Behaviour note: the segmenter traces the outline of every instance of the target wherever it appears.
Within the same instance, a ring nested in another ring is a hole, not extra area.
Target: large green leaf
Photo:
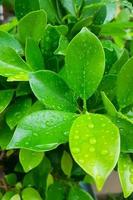
[[[84,114],[86,115],[82,115],[75,120],[71,128],[69,140],[71,152],[75,160],[85,172],[91,175],[94,179],[96,183],[98,190],[101,190],[105,181],[115,166],[118,160],[120,149],[120,140],[118,128],[106,117],[102,115],[98,114]]]
[[[31,106],[31,105],[32,102],[30,98],[24,98],[26,97],[17,99],[15,103],[11,105],[6,115],[6,121],[8,125],[11,128],[9,129],[13,129],[19,122],[28,112]]]
[[[23,53],[23,51],[21,45],[19,43],[13,36],[6,32],[2,31],[0,31],[0,48],[6,47],[10,47],[14,49],[15,51],[19,53]]]
[[[92,95],[95,91],[99,84],[102,78],[104,72],[104,68],[105,62],[103,49],[101,44],[97,37],[86,28],[83,28],[80,33],[77,34],[72,40],[68,46],[66,54],[66,69],[67,81],[69,85],[81,98],[86,99]]]
[[[72,91],[69,89],[67,85],[61,77],[55,73],[50,71],[38,71],[40,72],[31,73],[30,76],[30,82],[31,88],[36,97],[49,108],[59,110],[71,111],[75,111],[76,109],[76,104],[74,100]]]
[[[71,126],[73,121],[77,116],[76,114],[63,112],[59,111],[53,111],[43,110],[45,111],[41,111],[35,112],[25,117],[20,123],[17,128],[11,141],[8,146],[9,149],[16,148],[21,148],[28,149],[36,151],[45,151],[56,148],[59,145],[68,141],[68,137],[70,129]]]
[[[39,0],[31,0],[33,1],[29,0],[22,0],[24,1],[20,0],[15,0],[15,13],[18,19],[20,19],[26,15],[28,13],[32,11],[39,10],[40,8],[39,4]]]
[[[42,200],[42,199],[40,195],[37,190],[33,189],[35,188],[27,187],[29,188],[25,188],[22,192],[22,199],[25,200],[29,200],[32,196],[32,200]]]
[[[122,68],[118,76],[117,85],[117,99],[120,107],[122,108],[127,106],[133,103],[133,91],[132,87],[133,83],[133,56]]]
[[[93,198],[88,194],[90,193],[85,192],[85,191],[78,187],[72,187],[70,190],[68,197],[68,200],[79,200],[77,199],[84,200],[93,200]]]
[[[131,194],[133,191],[133,163],[129,155],[127,154],[121,154],[120,159],[119,157],[118,168],[119,176],[122,188],[124,195],[125,199],[126,198],[131,195]]]
[[[44,154],[43,152],[34,152],[30,150],[22,149],[21,149],[19,153],[19,158],[20,162],[23,167],[24,171],[27,172],[36,167],[39,165],[43,158]]]
[[[43,57],[40,50],[38,45],[37,42],[36,43],[33,39],[29,38],[28,37],[26,44],[25,54],[27,63],[32,67],[33,71],[35,71],[39,70],[44,69],[44,62]]]
[[[43,33],[44,32],[47,21],[46,12],[44,10],[41,10],[37,11],[33,11],[24,16],[20,21],[18,25],[18,34],[20,39],[22,43],[26,43],[25,42],[28,37],[34,38],[33,39],[38,42],[41,38]],[[33,23],[34,21],[34,25],[33,27]]]
[[[8,47],[3,47],[0,51],[0,75],[4,76],[9,78],[10,81],[18,81],[24,80],[22,81],[28,80],[28,73],[30,70],[29,66],[25,63],[19,55],[12,49]]]
[[[13,93],[13,90],[1,90],[0,93],[0,113],[2,113],[9,104],[12,99],[14,91]]]

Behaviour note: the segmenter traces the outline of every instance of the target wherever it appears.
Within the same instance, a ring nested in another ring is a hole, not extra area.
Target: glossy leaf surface
[[[29,200],[32,196],[32,200],[42,200],[41,196],[40,195],[37,190],[34,189],[34,188],[28,187],[30,188],[25,188],[22,192],[22,199],[25,200]]]
[[[98,189],[101,190],[105,181],[115,166],[118,160],[120,151],[120,142],[119,131],[117,127],[106,117],[102,115],[98,114],[84,114],[86,115],[82,115],[75,120],[73,124],[70,132],[69,141],[71,152],[75,160],[85,172],[91,175],[94,179],[96,183]]]
[[[121,108],[125,107],[133,103],[133,92],[132,88],[133,82],[133,58],[131,58],[122,68],[118,76],[117,85],[117,97],[119,105]]]
[[[14,148],[23,148],[32,150],[37,151],[47,151],[55,148],[59,145],[68,141],[68,137],[70,129],[71,126],[73,121],[76,117],[77,116],[76,114],[57,111],[51,111],[43,110],[45,111],[41,111],[35,112],[24,118],[18,126],[10,143],[7,147],[11,149]]]
[[[23,17],[20,21],[18,25],[18,31],[19,37],[22,43],[26,43],[25,42],[28,37],[34,38],[33,39],[38,42],[41,38],[45,28],[47,21],[46,12],[42,10],[38,10],[40,11],[35,11],[31,12]],[[33,23],[35,24],[33,27]]]
[[[49,71],[38,71],[40,72],[32,73],[30,75],[30,85],[33,92],[38,99],[45,105],[49,108],[59,110],[71,111],[75,111],[76,109],[76,102],[74,102],[73,94],[71,90],[69,89],[67,85],[60,76],[53,72]]]
[[[19,154],[19,158],[20,162],[23,167],[24,171],[27,172],[34,168],[38,166],[42,160],[44,155],[44,153],[38,152],[34,152],[29,150],[21,149]]]
[[[70,190],[68,197],[68,200],[79,200],[77,199],[84,200],[93,200],[93,199],[90,194],[89,196],[89,193],[85,192],[85,191],[78,187],[72,187]]]
[[[125,154],[121,154],[120,159],[119,157],[118,168],[119,176],[122,188],[124,195],[125,198],[129,197],[133,191],[133,163],[129,155]]]
[[[75,91],[81,98],[86,99],[92,95],[95,91],[99,84],[102,78],[104,71],[104,54],[102,46],[100,42],[97,37],[86,28],[83,28],[80,33],[77,34],[72,40],[68,46],[66,54],[66,68],[67,80],[69,87]]]

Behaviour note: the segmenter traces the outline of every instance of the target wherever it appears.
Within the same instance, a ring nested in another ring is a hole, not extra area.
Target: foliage
[[[100,191],[113,170],[117,170],[123,191],[124,197],[118,197],[118,199],[128,198],[133,192],[133,106],[133,92],[132,88],[133,82],[133,17],[133,10],[131,2],[125,1],[101,0],[31,0],[17,0],[13,1],[3,0],[3,4],[6,10],[12,12],[13,18],[9,17],[6,22],[0,25],[0,143],[1,153],[0,158],[1,162],[0,193],[2,200],[30,200],[28,199],[39,200],[43,199],[50,200],[91,200],[95,199],[82,185],[94,183]],[[117,197],[108,197],[111,199],[117,199]]]

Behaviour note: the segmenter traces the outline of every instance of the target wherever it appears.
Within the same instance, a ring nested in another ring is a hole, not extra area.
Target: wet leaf
[[[133,82],[133,56],[132,59],[131,57],[122,68],[118,76],[117,85],[117,99],[120,107],[123,108],[133,103],[133,92],[132,88]]]
[[[40,50],[38,45],[37,42],[36,43],[33,39],[29,38],[28,37],[26,44],[25,54],[27,63],[32,67],[33,71],[35,71],[39,70],[44,69],[44,62],[43,57],[41,53],[41,50]]]
[[[94,34],[90,32],[87,28],[83,28],[80,33],[77,34],[72,40],[68,46],[66,56],[66,72],[67,76],[66,79],[68,84],[70,88],[74,90],[81,98],[86,99],[92,95],[94,93],[98,86],[102,78],[104,71],[104,62],[105,62],[103,49],[101,44]]]
[[[133,191],[133,163],[129,155],[127,154],[121,154],[120,159],[119,157],[118,168],[119,176],[122,188],[124,195],[125,198],[129,197]]]
[[[0,93],[0,113],[2,113],[9,104],[12,99],[14,91],[13,93],[13,90],[1,90]]]
[[[70,154],[65,151],[64,151],[62,156],[61,163],[61,167],[65,175],[67,175],[69,178],[71,176],[71,172],[73,164],[72,158],[71,158]]]
[[[106,117],[102,115],[98,114],[84,114],[86,115],[82,115],[75,120],[72,126],[70,133],[69,139],[70,149],[73,156],[75,160],[84,171],[93,177],[96,183],[98,190],[101,190],[105,181],[115,166],[118,160],[120,151],[120,142],[119,131],[117,127]]]
[[[42,10],[37,10],[39,11],[33,11],[24,16],[19,22],[18,27],[18,34],[20,39],[22,43],[25,43],[27,38],[30,37],[34,40],[38,42],[41,38],[45,29],[45,28],[47,21],[46,12]],[[33,21],[35,25],[33,27]]]
[[[28,80],[28,73],[30,70],[29,66],[25,63],[19,55],[12,49],[8,47],[3,47],[0,51],[0,75],[7,77],[11,81],[23,81]]]
[[[27,98],[23,97],[25,98],[20,98],[16,100],[16,102],[12,105],[10,107],[6,115],[6,122],[10,128],[11,129],[13,129],[19,122],[28,112],[31,106],[32,101],[31,100],[30,98]]]
[[[8,146],[9,149],[23,148],[35,151],[47,151],[55,148],[61,144],[67,142],[68,140],[69,131],[73,121],[77,116],[77,115],[73,113],[69,113],[58,111],[53,111],[43,110],[45,111],[41,111],[35,112],[31,114],[24,118],[23,119],[18,126],[11,141]]]
[[[39,165],[43,158],[44,154],[43,152],[34,152],[30,150],[22,149],[21,149],[19,154],[19,158],[20,162],[23,167],[24,171],[27,172],[31,170]]]
[[[76,111],[76,103],[74,99],[72,91],[71,91],[67,85],[59,75],[53,72],[49,71],[38,71],[40,72],[32,73],[30,75],[30,85],[33,92],[38,99],[45,105],[49,108],[52,109],[59,110],[72,111]]]

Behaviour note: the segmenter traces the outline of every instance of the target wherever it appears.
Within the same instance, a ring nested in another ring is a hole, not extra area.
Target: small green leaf
[[[132,87],[133,83],[133,57],[129,59],[127,63],[123,66],[118,76],[117,85],[117,99],[120,107],[123,108],[133,103],[133,91]]]
[[[13,196],[12,197],[10,200],[21,200],[20,196],[21,195],[17,194]]]
[[[0,113],[2,113],[9,104],[12,99],[14,91],[13,93],[13,90],[1,90],[0,93]]]
[[[28,73],[30,70],[29,66],[25,63],[23,59],[12,49],[8,47],[3,47],[0,51],[0,75],[4,76],[9,78],[10,81],[23,81],[28,80]]]
[[[47,187],[48,190],[49,186],[53,184],[54,182],[54,177],[50,174],[48,174],[47,181],[47,185],[46,183]]]
[[[121,154],[121,155],[118,162],[118,168],[119,176],[122,188],[124,195],[125,198],[129,197],[133,191],[133,163],[129,155],[127,154]]]
[[[32,11],[39,10],[40,8],[39,4],[39,0],[31,0],[33,1],[29,0],[22,0],[24,1],[20,0],[15,0],[15,13],[18,19],[20,19],[26,15],[28,13]]]
[[[104,52],[101,44],[97,37],[86,28],[83,28],[80,33],[77,34],[72,40],[68,46],[66,56],[66,61],[65,59],[66,65],[66,75],[67,75],[66,79],[70,88],[74,90],[81,98],[86,99],[92,95],[94,93],[98,86],[102,78],[104,71],[105,60],[104,56]]]
[[[17,53],[21,53],[22,55],[23,51],[21,45],[19,43],[13,36],[6,32],[2,31],[0,31],[0,48],[7,47],[13,48]]]
[[[7,175],[6,174],[5,179],[8,185],[13,186],[15,185],[17,181],[17,177],[15,173],[12,173]]]
[[[30,98],[27,98],[23,97],[25,98],[20,98],[16,100],[16,102],[12,105],[11,106],[8,111],[6,115],[6,121],[8,125],[11,128],[9,129],[13,129],[19,122],[28,112],[31,106],[32,101],[31,100]]]
[[[19,154],[19,158],[20,162],[23,167],[24,171],[27,172],[36,167],[39,165],[43,158],[44,154],[43,152],[34,152],[30,150],[22,149],[21,149]]]
[[[25,54],[27,63],[32,67],[33,71],[35,71],[39,70],[44,69],[44,62],[43,57],[40,50],[38,45],[37,42],[36,43],[33,39],[29,38],[28,37],[26,44]]]
[[[25,43],[27,38],[30,37],[34,39],[34,40],[38,42],[41,38],[43,33],[44,32],[47,21],[46,12],[43,10],[37,10],[39,11],[34,11],[29,13],[23,17],[20,21],[18,25],[18,31],[19,37],[22,43]],[[33,27],[33,23],[34,21],[34,25]]]
[[[41,111],[35,112],[23,118],[17,128],[11,141],[8,146],[9,149],[15,148],[20,148],[29,149],[35,151],[45,151],[56,148],[59,145],[68,141],[68,137],[71,125],[74,120],[77,116],[77,114],[58,111],[53,111],[43,110],[45,111]]]
[[[76,103],[73,97],[73,93],[72,92],[62,78],[57,74],[53,72],[49,71],[37,71],[39,72],[31,73],[30,76],[30,85],[33,92],[38,99],[45,105],[49,108],[59,110],[72,111],[76,111]]]
[[[64,8],[70,13],[74,16],[76,16],[76,12],[75,1],[73,0],[61,0],[61,2]]]
[[[63,155],[61,161],[61,167],[65,175],[67,175],[69,178],[71,176],[71,172],[73,164],[73,162],[71,156],[65,151],[64,150]]]
[[[38,191],[33,188],[29,187],[30,188],[25,188],[22,192],[22,198],[23,200],[27,200],[31,199],[32,196],[32,200],[42,200],[42,199],[39,193],[38,192]]]
[[[91,175],[94,179],[96,183],[98,190],[101,190],[105,181],[115,166],[118,160],[120,151],[120,140],[118,128],[106,117],[102,115],[98,114],[84,114],[86,115],[82,115],[75,120],[72,126],[70,133],[69,139],[70,149],[73,156],[75,160],[85,172]]]
[[[5,121],[1,120],[0,123],[0,148],[1,146],[2,150],[5,150],[11,139],[13,134],[9,127],[6,125]]]
[[[64,200],[65,194],[65,190],[64,185],[59,182],[55,182],[55,183],[51,185],[48,189],[47,193],[47,197],[46,200],[54,200],[52,199],[57,200]]]
[[[70,190],[68,197],[68,200],[79,200],[77,199],[84,200],[93,200],[93,199],[90,194],[78,187],[72,187]]]
[[[9,191],[5,193],[1,200],[11,200],[11,196],[12,198],[15,194],[15,192],[14,191]]]
[[[117,111],[113,104],[112,103],[109,99],[104,92],[101,92],[103,102],[106,110],[109,115],[113,117],[117,116]]]

